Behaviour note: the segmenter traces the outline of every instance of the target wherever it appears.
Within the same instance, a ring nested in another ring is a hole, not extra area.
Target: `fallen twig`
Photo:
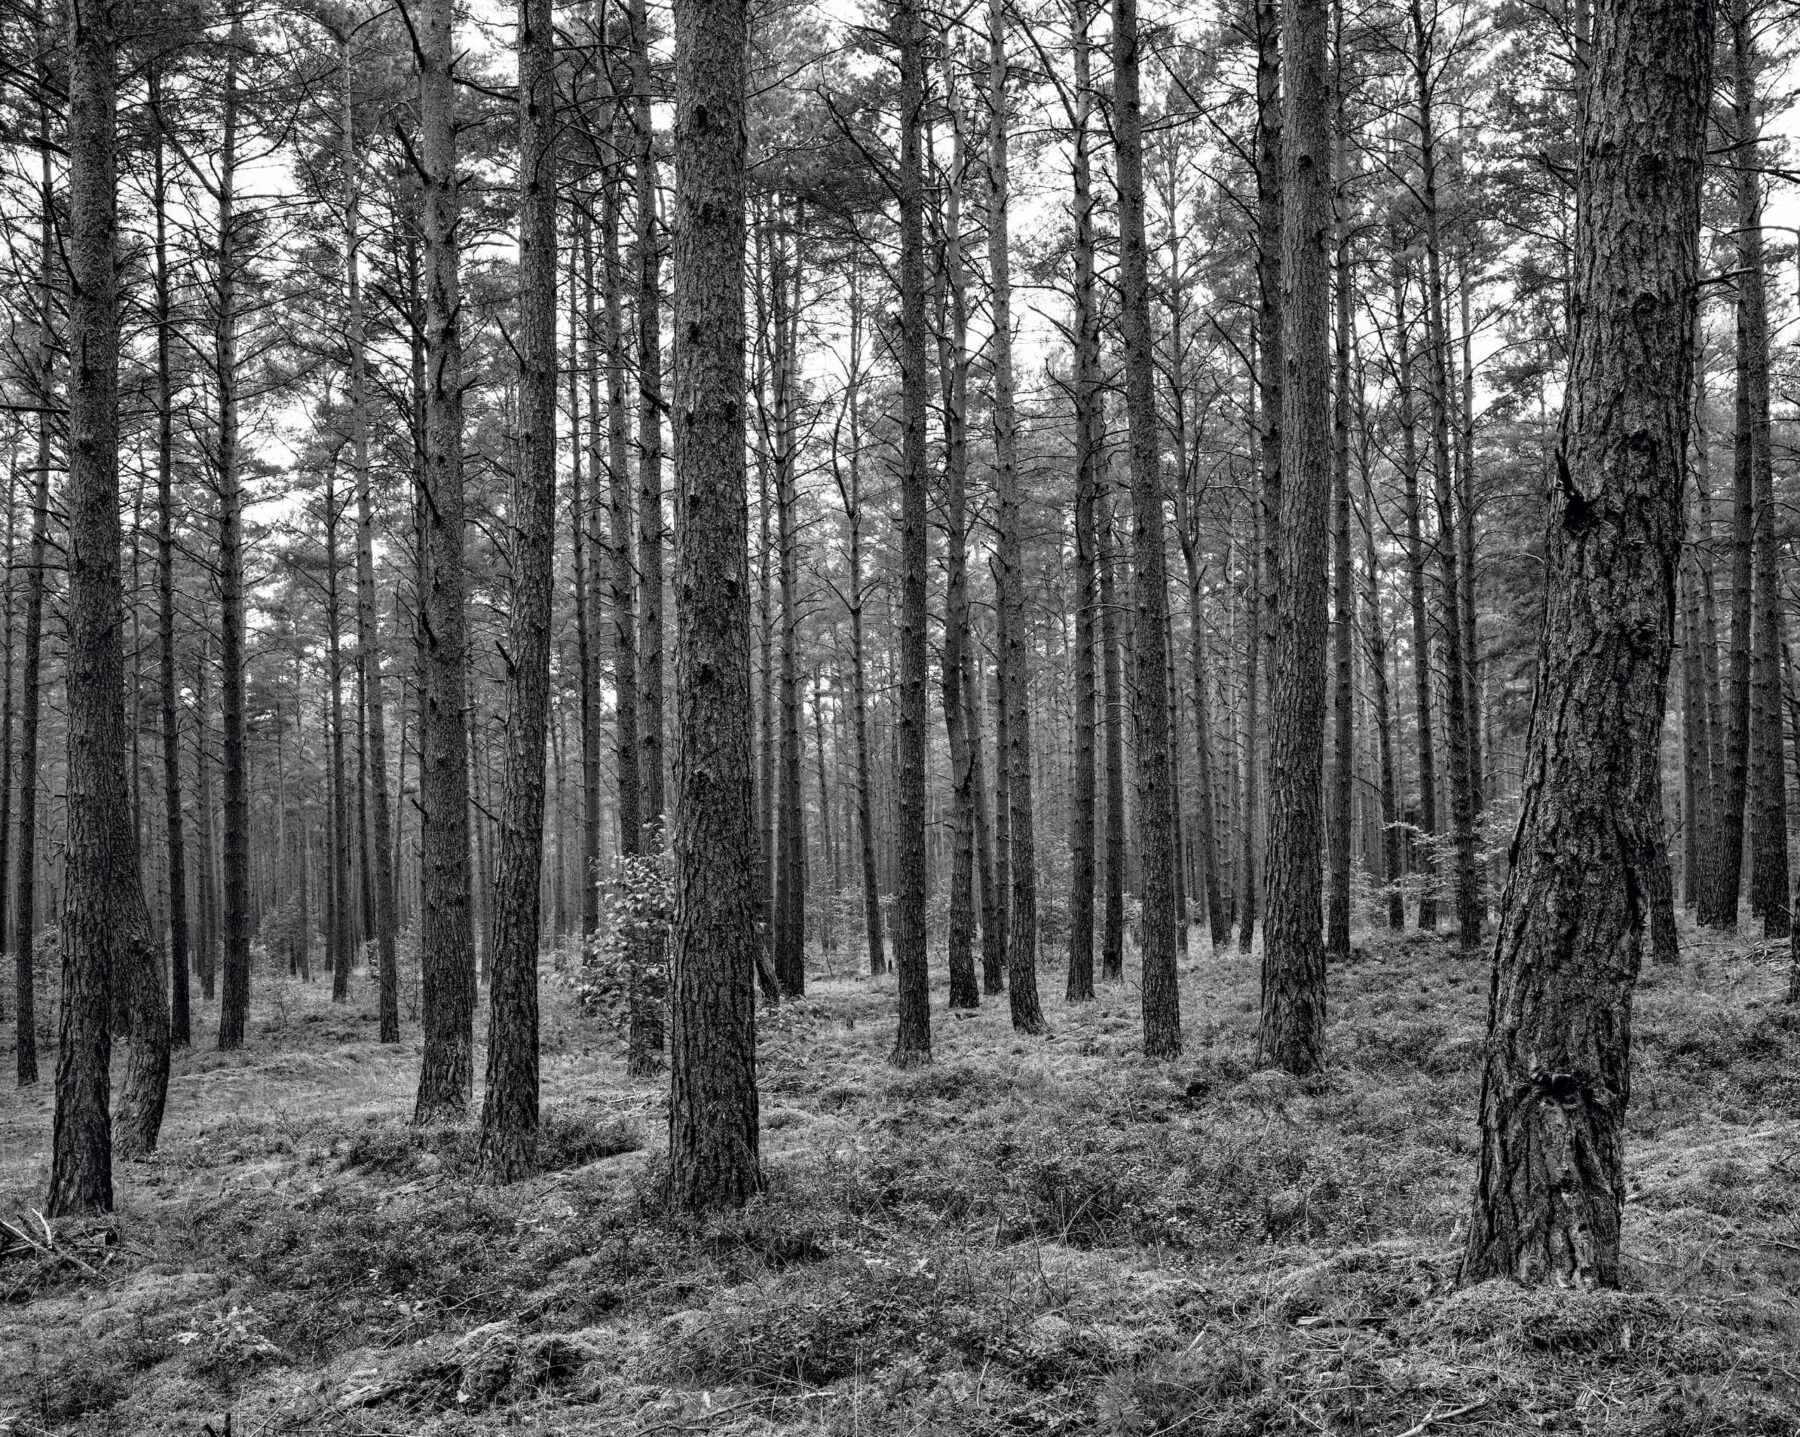
[[[1465,1415],[1487,1405],[1489,1399],[1483,1398],[1441,1413],[1430,1412],[1414,1426],[1397,1435],[1397,1437],[1423,1437],[1434,1425],[1452,1420]]]
[[[99,1277],[97,1269],[65,1248],[56,1245],[54,1233],[43,1214],[32,1208],[31,1213],[37,1220],[45,1235],[42,1241],[33,1236],[21,1219],[19,1226],[0,1219],[0,1228],[30,1248],[46,1257],[61,1259],[68,1262],[91,1276]]]

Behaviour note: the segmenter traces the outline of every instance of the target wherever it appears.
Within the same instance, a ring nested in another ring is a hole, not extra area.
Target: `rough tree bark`
[[[1632,993],[1648,909],[1653,847],[1660,842],[1659,755],[1680,545],[1698,259],[1699,206],[1711,64],[1711,6],[1702,0],[1599,0],[1594,10],[1593,61],[1582,98],[1571,365],[1546,545],[1546,608],[1538,649],[1538,686],[1527,750],[1521,809],[1497,945],[1481,1103],[1482,1149],[1461,1280],[1500,1277],[1569,1287],[1617,1284]]]
[[[1009,132],[1007,109],[1006,0],[989,0],[989,101],[987,241],[993,332],[990,339],[997,517],[995,563],[1004,699],[1009,724],[1004,760],[1008,773],[1011,895],[1007,926],[1007,978],[1012,1025],[1018,1032],[1037,1034],[1046,1030],[1037,987],[1037,886],[1030,694],[1030,648],[1027,641],[1020,509],[1022,500],[1017,458],[1018,426],[1015,402],[1011,310]]]
[[[234,14],[227,49],[221,149],[216,195],[218,206],[213,365],[218,407],[214,461],[218,514],[217,579],[219,600],[223,810],[222,841],[222,960],[218,1044],[221,1050],[240,1048],[244,1042],[250,997],[249,824],[245,697],[245,604],[243,562],[243,495],[239,448],[238,339],[236,173],[239,123],[238,58],[243,45],[242,12]]]
[[[154,932],[139,876],[137,843],[121,755],[126,749],[118,464],[118,320],[116,287],[114,11],[109,5],[70,6],[68,261],[70,296],[68,628],[67,705],[68,720],[67,829],[63,926],[63,989],[47,1214],[53,1217],[108,1211],[112,1205],[109,1069],[114,1017],[120,1019],[134,1049],[118,1113],[120,1151],[144,1153],[154,1148],[167,1087],[168,1016]]]
[[[1094,94],[1089,30],[1093,13],[1089,0],[1072,0],[1073,97],[1071,166],[1073,238],[1075,481],[1073,538],[1076,564],[1076,641],[1074,685],[1075,752],[1070,827],[1071,862],[1070,929],[1066,992],[1069,1002],[1094,999],[1094,917],[1096,802],[1096,607],[1098,603],[1095,518],[1097,482],[1103,440],[1100,353],[1091,157]]]
[[[927,601],[926,596],[927,394],[924,187],[920,131],[925,118],[925,61],[919,0],[895,0],[891,12],[892,31],[899,50],[900,90],[899,220],[900,238],[898,343],[902,386],[902,422],[899,665],[896,868],[898,872],[895,953],[899,992],[899,1022],[891,1061],[902,1068],[931,1061],[926,912]]]
[[[676,499],[677,745],[674,847],[676,882],[671,978],[669,1193],[674,1205],[688,1210],[742,1205],[759,1186],[753,975],[756,967],[758,845],[754,828],[744,443],[743,294],[747,16],[742,0],[675,0],[674,405]]]
[[[664,699],[663,620],[664,546],[662,452],[663,394],[660,313],[660,245],[656,209],[657,178],[652,113],[653,84],[647,0],[631,0],[632,120],[636,151],[634,158],[637,363],[638,685],[638,769],[644,851],[657,852],[667,840],[664,828]],[[652,931],[630,963],[629,1068],[636,1074],[652,1073],[661,1062],[664,1045],[665,939]]]
[[[1182,1049],[1176,965],[1175,860],[1175,801],[1171,771],[1164,518],[1154,393],[1154,365],[1145,228],[1142,121],[1139,80],[1139,38],[1136,0],[1113,0],[1113,47],[1119,217],[1121,316],[1134,524],[1135,637],[1138,765],[1142,792],[1139,820],[1142,902],[1142,1005],[1145,1054],[1151,1057],[1173,1057]]]
[[[423,710],[420,735],[422,964],[424,1050],[415,1109],[416,1123],[460,1117],[466,1110],[473,1080],[474,941],[470,889],[469,784],[465,686],[467,623],[465,607],[462,455],[462,351],[459,330],[458,180],[454,98],[453,0],[429,0],[414,13],[419,30],[419,158],[423,196],[425,361],[422,496],[424,595],[419,619]]]
[[[483,1175],[498,1182],[513,1182],[535,1169],[539,1118],[539,1026],[537,957],[540,937],[545,795],[545,751],[549,713],[552,575],[555,568],[557,355],[556,107],[552,0],[520,0],[518,15],[519,231],[519,398],[518,465],[511,508],[512,540],[508,637],[508,693],[489,993],[490,1007],[485,1093],[478,1141]]]
[[[973,1009],[980,1003],[973,952],[974,918],[975,762],[969,735],[969,705],[963,687],[969,671],[967,650],[972,627],[967,576],[967,396],[969,361],[967,351],[968,302],[961,233],[963,180],[967,163],[961,125],[952,122],[952,155],[945,185],[937,329],[944,432],[943,485],[946,567],[944,638],[940,663],[942,696],[951,769],[951,881],[946,952],[950,1008]],[[956,77],[949,47],[943,47],[945,89],[954,115]]]
[[[375,525],[370,457],[365,308],[361,272],[361,152],[356,128],[354,38],[343,40],[344,90],[341,134],[345,189],[346,338],[349,354],[347,402],[351,420],[351,456],[357,503],[356,598],[357,661],[366,748],[369,836],[365,881],[370,893],[378,977],[379,1039],[385,1043],[399,1042],[399,986],[394,921],[393,828],[388,788],[386,722],[373,559]]]
[[[1283,383],[1280,532],[1280,586],[1277,593],[1274,660],[1269,679],[1269,776],[1259,1061],[1298,1074],[1316,1073],[1323,1063],[1325,978],[1320,857],[1326,621],[1327,510],[1331,492],[1328,266],[1325,245],[1331,226],[1330,78],[1327,68],[1328,0],[1287,0],[1282,17],[1283,111],[1282,335]]]

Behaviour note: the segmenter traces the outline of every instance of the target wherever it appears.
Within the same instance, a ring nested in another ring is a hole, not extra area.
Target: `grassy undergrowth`
[[[1115,1433],[1119,1434],[1768,1433],[1800,1430],[1800,1067],[1800,1015],[1781,1004],[1781,954],[1692,938],[1679,972],[1650,972],[1639,998],[1625,1291],[1608,1295],[1453,1289],[1473,1155],[1475,1080],[1488,971],[1429,940],[1374,940],[1332,973],[1331,1076],[1312,1088],[1248,1067],[1255,1017],[1255,961],[1198,953],[1182,972],[1188,1054],[1171,1065],[1139,1060],[1134,988],[1065,1008],[1045,973],[1050,1037],[1016,1040],[1000,1001],[970,1016],[935,1010],[936,1064],[903,1074],[886,1066],[894,999],[889,983],[821,980],[806,999],[760,1016],[766,1193],[743,1214],[686,1223],[660,1209],[663,1091],[627,1078],[614,1042],[547,992],[545,1173],[507,1190],[474,1185],[471,1132],[406,1126],[418,1049],[375,1044],[371,997],[334,1010],[324,989],[284,985],[247,1051],[180,1055],[162,1152],[121,1168],[117,1217],[57,1232],[58,1253],[0,1257],[0,1434],[194,1434],[232,1414],[234,1434]],[[0,1216],[17,1217],[41,1201],[49,1093],[0,1094]]]

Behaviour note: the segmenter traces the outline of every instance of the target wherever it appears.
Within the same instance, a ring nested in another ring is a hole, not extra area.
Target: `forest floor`
[[[323,1434],[1066,1433],[1175,1434],[1796,1433],[1800,1417],[1800,1014],[1782,1004],[1786,946],[1688,940],[1680,970],[1647,971],[1639,1000],[1623,1292],[1567,1295],[1453,1286],[1472,1174],[1477,1065],[1488,969],[1429,939],[1371,941],[1331,973],[1330,1078],[1312,1090],[1251,1068],[1257,964],[1235,953],[1210,956],[1199,933],[1182,975],[1188,1053],[1173,1064],[1138,1059],[1135,987],[1110,986],[1093,1005],[1064,1006],[1059,973],[1043,975],[1050,1036],[1016,1039],[1002,999],[966,1016],[935,1007],[935,1065],[891,1070],[893,982],[816,978],[806,998],[759,1015],[766,1194],[744,1213],[696,1224],[669,1220],[656,1203],[665,1085],[626,1078],[615,1039],[547,984],[544,1041],[548,1172],[506,1190],[475,1185],[468,1130],[408,1128],[418,1042],[379,1046],[368,984],[334,1008],[325,985],[261,979],[261,1017],[244,1052],[179,1054],[161,1152],[121,1167],[115,1219],[53,1227],[50,1256],[16,1244],[0,1261],[0,1433],[178,1434]],[[42,1199],[51,1110],[49,1084],[0,1094],[0,1216],[25,1227]]]

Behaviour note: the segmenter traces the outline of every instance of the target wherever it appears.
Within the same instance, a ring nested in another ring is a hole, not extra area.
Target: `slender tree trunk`
[[[1484,916],[1475,857],[1475,811],[1470,739],[1472,720],[1464,653],[1457,508],[1454,497],[1455,474],[1450,435],[1450,341],[1440,233],[1433,54],[1423,0],[1410,0],[1420,171],[1420,211],[1426,255],[1427,394],[1431,412],[1434,494],[1438,523],[1437,557],[1439,562],[1446,681],[1444,687],[1445,726],[1449,765],[1448,784],[1456,867],[1455,882],[1459,944],[1467,951],[1479,946]]]
[[[1094,96],[1089,29],[1093,12],[1088,0],[1070,0],[1075,95],[1072,136],[1075,462],[1074,543],[1076,566],[1076,624],[1073,800],[1070,819],[1071,866],[1070,931],[1066,996],[1070,1002],[1094,999],[1094,925],[1096,782],[1096,608],[1099,602],[1096,557],[1095,509],[1103,442],[1103,404],[1090,149]]]
[[[1145,1054],[1150,1057],[1173,1057],[1181,1051],[1180,1005],[1176,971],[1176,915],[1174,907],[1175,820],[1166,642],[1167,608],[1164,520],[1154,394],[1154,364],[1144,212],[1142,118],[1139,94],[1139,44],[1136,0],[1113,0],[1113,43],[1120,245],[1121,315],[1133,504],[1136,611],[1134,640],[1137,681],[1137,752],[1142,797],[1138,824],[1142,873],[1142,1004]]]
[[[747,517],[745,504],[743,335],[746,9],[730,0],[675,0],[675,251],[674,255],[675,395],[677,686],[678,732],[674,845],[676,888],[671,994],[670,1199],[684,1210],[742,1205],[759,1186],[753,981],[758,945],[748,626]]]
[[[218,923],[217,866],[212,774],[211,673],[212,663],[210,633],[202,626],[200,650],[195,665],[196,814],[200,855],[197,958],[203,1000],[211,1001],[215,996]],[[28,895],[21,893],[21,912]]]
[[[39,736],[42,702],[42,641],[50,503],[55,346],[52,330],[54,229],[49,150],[42,157],[42,176],[35,389],[40,411],[37,417],[32,501],[32,529],[26,599],[21,705],[19,831],[16,921],[13,936],[15,960],[16,1071],[19,1087],[37,1083],[35,988],[35,910]]]
[[[989,103],[987,241],[993,332],[989,341],[994,383],[992,399],[998,519],[995,561],[1000,645],[1004,653],[1002,699],[1008,715],[1007,753],[1011,890],[1007,932],[1008,989],[1012,1022],[1016,1031],[1035,1035],[1046,1030],[1037,987],[1037,888],[1030,710],[1030,654],[1026,626],[1012,341],[1009,209],[1010,197],[1005,0],[989,0]]]
[[[454,117],[453,0],[427,0],[417,8],[420,107],[418,151],[423,193],[424,269],[423,599],[420,626],[423,713],[420,738],[422,830],[421,927],[424,1051],[415,1109],[415,1123],[458,1118],[466,1111],[473,1083],[474,934],[471,909],[469,818],[469,751],[465,686],[467,619],[465,608],[462,454],[462,361],[458,237],[459,196],[457,138]]]
[[[1376,512],[1369,465],[1362,466],[1363,504],[1364,566],[1367,578],[1366,601],[1368,616],[1366,634],[1368,662],[1374,695],[1379,758],[1383,864],[1382,881],[1386,895],[1388,928],[1396,933],[1405,927],[1405,905],[1401,885],[1403,859],[1392,736],[1392,708],[1388,679],[1386,635],[1380,600],[1380,571],[1374,539]],[[1365,416],[1363,432],[1368,433]]]
[[[218,401],[215,472],[219,508],[217,570],[220,622],[220,672],[223,778],[223,954],[218,1039],[220,1050],[241,1048],[245,1039],[250,995],[249,822],[245,698],[245,604],[243,562],[243,498],[239,448],[238,341],[236,168],[238,160],[238,59],[243,39],[241,16],[234,15],[227,51],[222,142],[217,189],[218,208],[213,367]]]
[[[1350,467],[1352,309],[1351,296],[1355,275],[1347,213],[1348,142],[1345,102],[1343,13],[1340,0],[1334,6],[1333,137],[1336,223],[1333,290],[1334,316],[1333,404],[1331,449],[1333,605],[1332,645],[1334,670],[1332,803],[1327,836],[1330,877],[1325,953],[1345,960],[1349,956],[1351,919],[1351,832],[1355,767],[1353,658],[1355,615],[1352,585]]]
[[[167,239],[167,178],[160,71],[151,71],[151,106],[153,130],[154,280],[156,371],[158,550],[157,564],[159,691],[164,785],[171,978],[171,1044],[184,1047],[191,1043],[188,916],[184,818],[181,777],[175,642],[173,439],[174,411],[172,367],[173,301]],[[10,751],[10,734],[3,744]]]
[[[849,463],[844,469],[835,466],[847,524],[848,605],[851,629],[852,682],[852,722],[856,755],[856,793],[868,969],[873,977],[887,971],[874,838],[865,646],[862,532],[860,394],[862,344],[862,303],[858,272],[852,272],[849,301],[851,373],[845,400],[849,431]]]
[[[1250,576],[1246,621],[1244,681],[1243,809],[1238,940],[1239,951],[1248,953],[1252,948],[1260,905],[1260,875],[1258,857],[1259,812],[1261,791],[1260,738],[1260,663],[1263,647],[1262,564],[1266,556],[1262,536],[1268,506],[1260,493],[1250,498],[1251,538],[1248,563]],[[1268,442],[1259,435],[1256,441],[1259,447]]]
[[[1786,937],[1789,930],[1789,877],[1780,677],[1782,637],[1779,556],[1770,431],[1769,332],[1764,260],[1762,179],[1759,164],[1756,25],[1762,23],[1747,0],[1736,0],[1729,15],[1736,210],[1737,288],[1737,463],[1749,470],[1751,514],[1751,571],[1752,641],[1748,748],[1751,846],[1751,907],[1763,920],[1765,938]]]
[[[954,125],[944,218],[940,292],[939,361],[944,419],[943,491],[946,540],[946,587],[943,648],[941,657],[942,695],[951,768],[951,875],[947,941],[950,1008],[973,1009],[980,1004],[973,952],[975,805],[973,756],[968,734],[968,704],[963,688],[969,669],[967,650],[972,627],[967,582],[967,297],[961,235],[962,180],[966,164],[961,127]],[[944,51],[945,86],[954,106],[955,72],[948,47]]]
[[[661,254],[656,209],[656,161],[652,130],[652,79],[647,0],[631,0],[630,19],[632,45],[634,156],[638,414],[637,520],[638,526],[638,767],[645,852],[659,851],[665,842],[663,721],[664,687],[662,616],[664,557],[662,449]],[[653,1073],[661,1061],[664,1047],[665,943],[659,932],[647,935],[631,968],[629,1064],[634,1073]]]
[[[1257,446],[1261,501],[1258,515],[1257,598],[1251,647],[1260,647],[1261,683],[1272,684],[1276,637],[1275,604],[1281,589],[1281,497],[1283,453],[1283,217],[1287,196],[1283,185],[1282,0],[1254,0],[1257,111],[1254,162],[1257,202],[1256,264],[1258,303],[1255,331],[1256,414],[1261,423]],[[1247,768],[1250,788],[1245,843],[1244,913],[1240,925],[1240,950],[1250,951],[1267,874],[1257,867],[1255,845],[1264,835],[1267,806],[1265,714],[1259,712],[1258,672],[1250,669]]]
[[[1538,650],[1538,683],[1511,874],[1502,906],[1480,1108],[1483,1145],[1461,1279],[1470,1283],[1497,1277],[1558,1286],[1614,1286],[1618,1281],[1631,1006],[1660,830],[1660,749],[1681,523],[1698,266],[1698,235],[1711,50],[1711,6],[1676,0],[1597,0],[1592,64],[1582,96],[1571,367],[1557,465],[1556,521],[1546,530],[1546,609]]]
[[[598,932],[602,810],[600,742],[601,697],[599,692],[600,568],[604,552],[594,532],[603,463],[599,373],[603,364],[595,318],[593,225],[585,210],[577,216],[580,274],[576,272],[577,254],[570,253],[568,314],[570,329],[568,394],[571,414],[571,539],[577,622],[577,673],[580,726],[581,836],[579,860],[580,932],[584,944]],[[584,482],[580,413],[585,368],[587,476],[594,490],[591,500]],[[584,346],[589,362],[580,363]]]
[[[1405,305],[1408,283],[1402,238],[1396,233],[1392,242],[1395,256],[1393,282],[1397,339],[1396,382],[1401,444],[1400,465],[1404,496],[1407,564],[1412,625],[1417,754],[1419,785],[1417,863],[1421,877],[1417,921],[1420,931],[1435,931],[1437,924],[1436,862],[1434,842],[1438,834],[1436,749],[1432,713],[1431,621],[1425,583],[1426,553],[1422,527],[1416,414],[1414,400],[1411,336]]]
[[[351,422],[351,455],[357,503],[357,660],[365,726],[369,833],[364,886],[369,890],[378,972],[379,1038],[384,1043],[399,1042],[398,975],[393,907],[392,824],[388,792],[386,722],[373,560],[374,522],[369,445],[365,311],[362,291],[360,208],[362,181],[359,141],[355,125],[353,43],[344,43],[345,88],[342,133],[346,194],[347,339],[349,350],[348,402]]]
[[[799,234],[781,234],[782,206],[774,207],[775,227],[770,239],[771,271],[770,287],[773,357],[772,435],[777,525],[777,561],[779,584],[779,784],[776,807],[776,882],[774,924],[774,967],[784,995],[797,996],[805,991],[806,841],[802,795],[802,754],[798,616],[799,595],[797,433],[794,417],[797,353],[797,318],[793,312],[800,271]]]
[[[351,930],[351,878],[345,754],[339,546],[338,535],[341,513],[335,489],[335,467],[327,469],[324,492],[325,515],[326,615],[330,800],[331,804],[329,961],[332,977],[332,1001],[347,1002],[354,949]]]
[[[899,1023],[891,1061],[900,1068],[930,1062],[931,1046],[926,912],[927,602],[926,596],[927,388],[924,238],[924,184],[920,131],[925,119],[925,61],[919,0],[893,0],[893,29],[899,45],[900,95],[899,218],[900,238],[899,351],[902,391],[902,424],[898,742],[897,887],[895,962],[899,983]]]
[[[992,885],[988,887],[984,870],[983,957],[983,986],[989,995],[1005,992],[1007,977],[1007,936],[1011,888],[1011,806],[1008,798],[1009,770],[1007,762],[1009,723],[1004,698],[1004,653],[996,633],[994,670],[988,708],[995,733],[992,788],[994,796],[990,850]],[[978,710],[982,705],[978,688],[972,699]]]
[[[556,544],[557,246],[556,219],[556,110],[552,0],[520,0],[518,15],[519,227],[519,390],[518,475],[514,487],[508,642],[508,695],[489,995],[488,1055],[479,1144],[481,1170],[494,1181],[513,1182],[536,1168],[539,1115],[538,947],[540,942],[545,793],[545,756],[549,711],[552,586]]]

